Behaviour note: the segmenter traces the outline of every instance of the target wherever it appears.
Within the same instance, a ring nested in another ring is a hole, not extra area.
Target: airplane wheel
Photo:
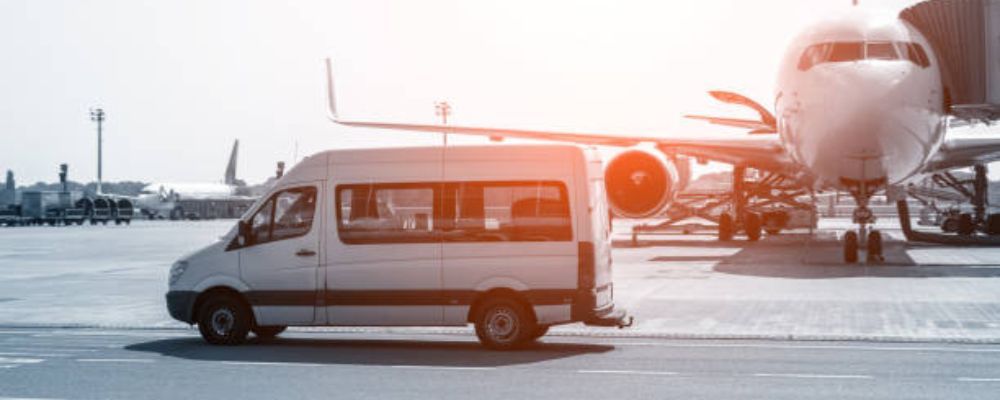
[[[857,232],[853,231],[849,231],[844,234],[843,240],[844,242],[844,261],[849,264],[857,263],[858,259],[858,236]]]
[[[728,214],[724,213],[720,217],[718,224],[718,239],[721,241],[728,241],[732,240],[733,236],[734,224],[732,217]]]
[[[867,261],[872,262],[879,262],[884,261],[883,254],[883,242],[881,233],[878,231],[873,231],[869,233],[867,243]]]
[[[762,232],[761,219],[760,215],[756,213],[748,212],[744,217],[744,229],[747,235],[749,241],[753,242],[758,241],[761,237]]]
[[[971,235],[975,232],[975,227],[972,219],[972,215],[968,214],[961,214],[958,218],[958,224],[957,231],[960,235],[964,235],[966,236]]]

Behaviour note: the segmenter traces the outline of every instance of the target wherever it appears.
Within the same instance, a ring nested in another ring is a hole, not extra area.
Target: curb
[[[1000,344],[1000,337],[959,337],[884,335],[784,334],[703,333],[601,329],[565,329],[555,328],[546,335],[552,337],[609,338],[670,340],[769,341],[800,342],[863,342],[886,343],[934,343],[991,345]],[[289,330],[293,332],[347,334],[394,335],[474,335],[474,331],[471,327],[465,328],[456,327],[438,328],[358,327],[296,327]],[[0,324],[0,329],[27,330],[38,329],[108,330],[131,331],[181,331],[196,332],[197,328],[182,326],[144,326],[85,324]]]

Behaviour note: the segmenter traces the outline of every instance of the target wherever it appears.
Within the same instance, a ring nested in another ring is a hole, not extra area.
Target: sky
[[[101,106],[107,114],[104,129],[104,180],[221,182],[232,140],[240,139],[239,178],[255,184],[274,174],[276,161],[290,162],[325,149],[439,144],[438,135],[353,129],[333,125],[327,118],[324,58],[333,58],[339,114],[348,119],[435,123],[434,102],[447,101],[452,107],[451,124],[672,137],[739,137],[745,133],[682,119],[688,113],[746,116],[747,111],[718,105],[705,92],[714,89],[734,90],[766,103],[772,97],[779,63],[791,38],[807,24],[850,8],[851,0],[546,1],[536,0],[479,1],[437,0],[408,1],[90,0],[1,0],[0,11],[0,170],[13,169],[20,184],[57,180],[58,163],[70,163],[70,180],[96,180],[96,128],[87,110]],[[860,6],[898,11],[915,0],[869,0]],[[486,139],[450,137],[450,143],[484,143]]]

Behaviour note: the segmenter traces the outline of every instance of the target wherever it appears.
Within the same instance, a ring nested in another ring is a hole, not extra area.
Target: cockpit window
[[[830,48],[827,53],[828,55],[827,62],[844,62],[860,60],[864,59],[864,49],[862,43],[844,42],[840,43],[833,43],[829,44]]]
[[[895,60],[900,59],[899,55],[896,50],[895,44],[891,42],[870,42],[866,44],[866,59],[887,60]]]
[[[923,68],[929,67],[930,62],[926,52],[920,44],[911,42],[834,42],[817,44],[807,48],[800,59],[799,70],[806,71],[819,64],[841,62],[848,62],[866,60],[896,60],[909,61]]]

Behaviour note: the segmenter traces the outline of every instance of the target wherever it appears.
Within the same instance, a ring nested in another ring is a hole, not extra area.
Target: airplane
[[[843,258],[846,263],[858,263],[859,252],[866,252],[868,262],[883,261],[881,232],[869,228],[876,220],[869,206],[873,196],[881,192],[896,201],[903,230],[909,240],[939,243],[1000,244],[1000,215],[986,215],[986,164],[1000,159],[1000,136],[965,138],[952,136],[948,126],[1000,120],[1000,93],[992,96],[986,77],[992,73],[974,62],[991,40],[976,50],[975,39],[1000,26],[1000,3],[996,0],[927,0],[903,10],[898,16],[874,13],[859,7],[806,28],[789,47],[782,61],[774,99],[774,112],[743,95],[721,91],[709,92],[718,101],[755,110],[760,119],[748,119],[690,116],[710,123],[749,130],[749,136],[731,139],[677,139],[647,135],[621,135],[346,120],[337,113],[331,60],[326,59],[330,119],[341,126],[508,138],[545,140],[625,148],[607,163],[605,175],[609,203],[615,215],[630,218],[645,218],[664,213],[675,201],[685,179],[683,165],[691,159],[733,164],[733,191],[729,199],[732,206],[716,218],[720,240],[728,240],[741,229],[751,241],[760,237],[761,217],[750,207],[755,200],[790,201],[789,194],[768,199],[773,188],[795,193],[834,190],[849,193],[857,203],[852,218],[858,229],[843,233]],[[906,200],[911,184],[929,176],[940,178],[941,184],[964,189],[976,209],[975,215],[965,214],[960,217],[960,236],[912,231]],[[970,190],[964,181],[949,178],[949,170],[970,167],[977,171]],[[748,189],[747,168],[767,174],[763,185]]]
[[[184,182],[174,183],[164,182],[150,183],[143,188],[135,200],[137,206],[148,219],[185,219],[185,212],[177,202],[182,199],[223,199],[240,197],[237,192],[245,184],[236,178],[236,164],[238,152],[239,140],[236,140],[233,145],[222,183],[194,182]]]

